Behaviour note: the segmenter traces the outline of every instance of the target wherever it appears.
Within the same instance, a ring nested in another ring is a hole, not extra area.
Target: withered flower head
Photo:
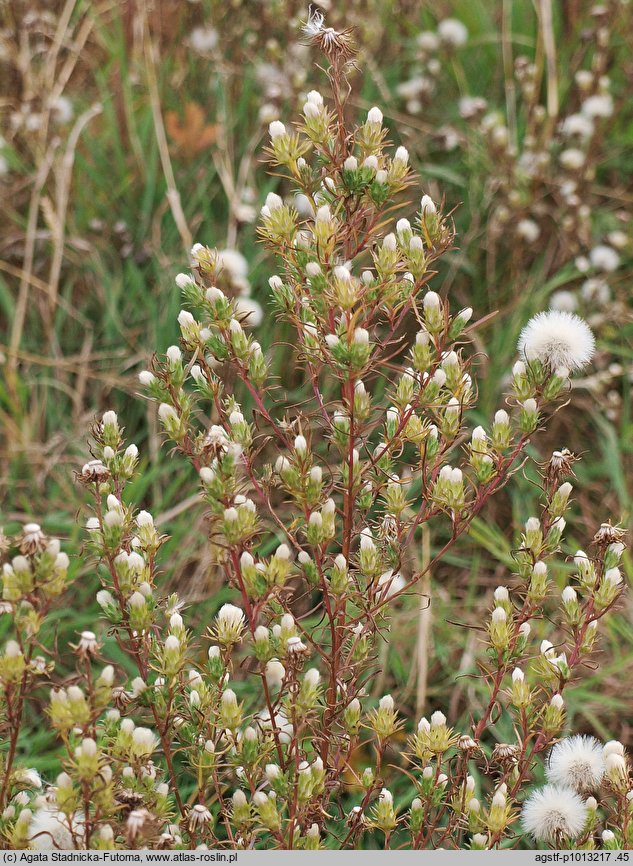
[[[77,476],[79,480],[85,483],[105,481],[109,477],[110,473],[107,467],[103,464],[101,460],[92,460],[83,465],[81,472]]]
[[[379,536],[390,543],[396,543],[398,535],[398,525],[396,519],[391,515],[385,515],[379,527]]]
[[[128,817],[126,828],[128,839],[133,840],[142,832],[146,831],[148,823],[152,823],[153,817],[147,809],[142,808],[133,810]]]
[[[500,743],[494,747],[492,755],[492,760],[501,765],[511,765],[517,762],[520,752],[519,747],[515,745]]]
[[[114,705],[117,709],[123,709],[129,705],[134,698],[134,694],[128,691],[122,686],[118,686],[112,689],[112,697]]]
[[[49,668],[49,664],[43,656],[39,655],[32,659],[30,666],[30,669],[37,675],[42,675],[46,673]],[[52,668],[52,662],[51,665]]]
[[[178,841],[178,837],[176,833],[167,831],[160,835],[158,840],[162,848],[172,848]]]
[[[79,655],[83,658],[88,658],[93,657],[98,653],[99,645],[96,636],[93,631],[82,631],[78,644],[74,647]]]
[[[594,536],[593,543],[600,547],[605,547],[613,543],[622,541],[626,536],[626,531],[619,527],[612,526],[610,522],[602,523],[599,529]]]
[[[46,547],[46,538],[39,525],[35,523],[29,523],[24,526],[22,535],[19,540],[19,546],[20,552],[24,555],[31,555],[43,551]]]
[[[189,829],[193,831],[203,827],[212,820],[212,815],[208,808],[202,804],[195,804],[189,813],[188,820]]]
[[[138,792],[133,791],[129,789],[120,789],[114,793],[114,797],[117,803],[121,804],[128,813],[128,814],[142,805],[143,801],[143,795]]]
[[[307,653],[308,649],[307,647],[299,637],[294,636],[287,639],[286,646],[289,656],[298,656]]]
[[[337,31],[333,28],[326,27],[323,14],[311,7],[307,21],[303,27],[303,32],[308,38],[311,44],[316,45],[332,63],[344,62],[350,59],[355,53],[352,36],[352,29],[348,28],[342,31]]]
[[[566,448],[563,449],[554,451],[547,465],[547,480],[553,484],[557,484],[560,479],[574,474],[572,468],[573,464],[578,458]]]

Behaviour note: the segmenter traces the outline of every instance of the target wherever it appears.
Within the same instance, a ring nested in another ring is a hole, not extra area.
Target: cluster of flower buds
[[[12,537],[2,535],[3,551],[9,552],[0,575],[1,587],[0,613],[11,616],[11,628],[0,651],[0,692],[5,718],[10,724],[10,729],[2,734],[13,746],[0,762],[0,775],[3,781],[0,787],[0,808],[12,809],[10,817],[17,840],[28,834],[28,809],[20,810],[7,804],[12,796],[23,801],[16,804],[26,808],[29,801],[24,789],[41,787],[38,774],[20,764],[15,748],[22,720],[31,708],[31,694],[54,669],[55,663],[44,627],[48,616],[62,594],[72,583],[69,557],[61,548],[59,539],[48,536],[37,523],[31,522],[24,525],[19,533]]]

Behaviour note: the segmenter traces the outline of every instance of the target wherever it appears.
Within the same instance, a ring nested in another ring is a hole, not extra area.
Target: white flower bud
[[[283,123],[278,120],[274,120],[269,125],[269,132],[270,136],[273,141],[278,138],[286,134],[286,129]]]
[[[315,668],[311,668],[304,674],[304,680],[309,686],[315,687],[319,684],[320,680],[320,675],[319,671]]]
[[[276,659],[272,659],[266,663],[265,674],[268,687],[274,687],[279,688],[281,685],[285,677],[285,669],[283,664]]]
[[[158,412],[159,417],[163,423],[174,422],[178,422],[178,416],[176,410],[170,405],[165,403],[161,403],[159,407]]]
[[[446,716],[439,710],[434,712],[431,716],[430,722],[432,726],[443,727],[446,723]]]
[[[156,379],[155,375],[151,371],[147,370],[143,370],[138,374],[139,381],[142,386],[147,387],[151,385]]]
[[[423,217],[427,217],[427,219],[429,215],[434,215],[437,211],[436,206],[430,196],[425,194],[422,197],[420,206]]]
[[[429,312],[438,310],[440,306],[440,297],[436,292],[430,291],[425,294],[423,301],[423,304],[425,311]]]
[[[382,697],[379,702],[380,709],[392,712],[394,709],[394,698],[389,694]]]
[[[289,560],[291,556],[290,548],[284,543],[279,545],[274,554],[277,559],[285,560]]]

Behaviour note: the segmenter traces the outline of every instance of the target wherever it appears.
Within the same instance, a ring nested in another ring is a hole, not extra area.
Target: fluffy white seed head
[[[531,793],[523,805],[522,816],[523,829],[537,840],[549,842],[557,841],[560,837],[573,839],[582,832],[587,816],[587,806],[576,792],[569,788],[549,784]]]
[[[521,332],[518,345],[519,352],[529,361],[538,360],[549,365],[554,370],[563,367],[573,370],[581,369],[589,363],[594,354],[595,342],[592,332],[586,322],[575,314],[557,310],[550,310],[538,314],[530,320]]]
[[[448,18],[439,22],[437,30],[437,34],[442,42],[446,45],[453,47],[461,47],[468,41],[468,31],[465,25],[457,19],[452,18]]]
[[[598,94],[588,97],[582,104],[581,109],[582,115],[590,119],[610,117],[613,113],[614,109],[614,104],[611,95],[607,94]]]
[[[604,244],[596,245],[590,252],[589,257],[591,265],[598,270],[606,272],[613,272],[619,267],[620,261],[620,257],[616,250],[609,246]]]
[[[600,783],[605,771],[605,766],[602,746],[594,737],[577,735],[563,739],[554,746],[550,753],[546,773],[548,781],[556,785],[571,788],[581,793],[595,789]]]

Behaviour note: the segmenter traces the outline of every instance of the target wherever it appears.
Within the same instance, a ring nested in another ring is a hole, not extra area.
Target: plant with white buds
[[[138,380],[157,409],[158,429],[192,469],[195,487],[182,497],[194,528],[204,512],[205,563],[210,590],[196,580],[181,599],[172,589],[171,557],[181,538],[164,547],[176,510],[138,511],[138,496],[151,502],[155,485],[134,481],[142,467],[137,446],[125,442],[122,418],[107,410],[92,429],[91,458],[77,475],[92,511],[86,524],[87,548],[76,568],[44,528],[30,521],[11,539],[0,533],[3,555],[1,612],[9,616],[0,658],[3,752],[0,780],[1,833],[9,848],[53,847],[173,849],[493,848],[532,844],[625,849],[633,844],[628,757],[622,744],[567,733],[566,694],[595,663],[602,622],[620,602],[629,566],[619,528],[603,523],[587,552],[569,556],[564,524],[583,495],[570,470],[575,458],[563,447],[542,467],[535,459],[542,427],[571,398],[569,377],[589,364],[595,345],[589,326],[570,309],[537,313],[522,330],[506,393],[477,397],[487,333],[461,295],[434,278],[453,242],[451,215],[435,182],[408,212],[405,203],[416,182],[408,149],[387,142],[387,120],[376,106],[353,125],[346,79],[354,53],[351,33],[326,26],[321,11],[311,10],[304,35],[327,57],[328,97],[313,89],[301,95],[299,124],[283,123],[267,108],[271,181],[260,193],[259,237],[277,260],[260,282],[283,330],[283,345],[268,328],[257,342],[251,330],[263,310],[247,291],[266,260],[250,263],[236,250],[193,245],[187,270],[174,278],[182,297],[179,344],[159,351]],[[589,195],[583,181],[570,193],[567,175],[577,163],[591,170],[598,117],[609,111],[598,71],[582,87],[580,122],[564,118],[554,162],[565,178],[540,203],[544,215],[565,195]],[[431,611],[439,608],[479,635],[463,658],[479,675],[468,715],[459,696],[413,723],[412,707],[446,691],[460,647],[448,654],[437,640],[428,691],[425,673]],[[493,218],[518,248],[543,248],[543,219],[529,207],[546,168],[536,151],[497,193],[515,208]],[[98,575],[100,617],[73,632],[62,665],[51,638],[60,617],[51,614],[74,572]],[[21,724],[39,706],[43,678],[53,686],[43,719],[58,740],[59,776],[39,800],[40,775],[20,763],[26,741]],[[413,41],[429,81],[468,35],[460,23],[450,18]],[[524,126],[496,120],[471,100],[460,103],[460,115],[474,117],[500,169],[517,162],[511,151]],[[500,523],[486,504],[502,489],[518,514],[515,475],[525,474],[535,492],[522,529]],[[609,238],[587,250],[588,279],[624,264],[627,243]],[[458,571],[470,566],[483,574],[465,603]],[[404,687],[410,654],[419,680],[415,700]],[[414,657],[404,638],[415,613],[419,646]],[[578,290],[586,311],[601,289],[595,282]],[[531,77],[536,101],[537,81],[518,63],[517,88]],[[552,144],[541,120],[530,110],[527,119]],[[590,229],[584,222],[575,234],[584,245]]]

